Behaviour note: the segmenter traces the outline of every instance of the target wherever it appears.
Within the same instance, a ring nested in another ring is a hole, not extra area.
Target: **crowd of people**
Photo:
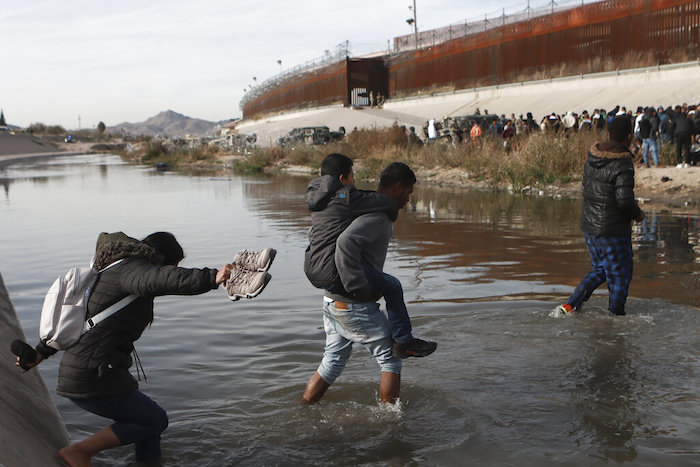
[[[598,131],[603,134],[616,116],[627,116],[633,124],[634,134],[632,146],[636,155],[640,155],[644,165],[650,166],[649,153],[655,166],[660,165],[659,148],[671,144],[675,149],[677,168],[685,168],[697,164],[700,159],[700,106],[683,104],[672,107],[655,106],[639,107],[634,112],[618,105],[613,110],[595,109],[590,113],[584,109],[580,114],[569,110],[564,116],[554,112],[536,120],[531,113],[510,116],[491,114],[486,109],[483,114],[478,108],[474,115],[459,117],[447,117],[441,120],[432,119],[426,122],[423,128],[423,138],[418,138],[413,127],[409,133],[409,141],[416,143],[442,141],[455,145],[468,142],[475,145],[487,137],[502,140],[505,149],[510,151],[514,138],[539,132],[565,133]]]

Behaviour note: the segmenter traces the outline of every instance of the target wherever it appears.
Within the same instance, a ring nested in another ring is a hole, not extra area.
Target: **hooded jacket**
[[[693,121],[688,118],[685,115],[681,114],[678,118],[674,119],[675,124],[674,131],[674,136],[689,136],[695,134],[696,132]]]
[[[624,145],[614,142],[595,143],[590,150],[584,167],[583,184],[583,205],[580,226],[584,233],[599,236],[618,236],[631,234],[631,221],[639,217],[641,210],[636,202],[633,190],[634,186],[634,174],[633,155]]]
[[[354,186],[342,184],[338,178],[330,175],[325,175],[311,181],[306,192],[306,205],[312,213],[312,225],[309,232],[309,245],[305,251],[304,272],[314,287],[325,289],[340,287],[337,291],[342,292],[334,258],[337,238],[358,216],[369,213],[384,212],[392,222],[396,220],[398,213],[398,206],[395,200],[387,196],[371,191],[358,190]]]
[[[200,294],[216,288],[216,269],[188,269],[162,264],[152,247],[119,232],[114,234],[100,233],[96,247],[94,269],[99,270],[118,260],[125,260],[100,274],[88,302],[88,318],[93,316],[130,294],[138,295],[137,299],[83,335],[77,343],[66,350],[60,364],[56,391],[59,395],[75,399],[117,396],[138,389],[138,383],[128,371],[132,364],[131,354],[134,350],[134,343],[153,320],[153,297],[164,295],[191,295]]]

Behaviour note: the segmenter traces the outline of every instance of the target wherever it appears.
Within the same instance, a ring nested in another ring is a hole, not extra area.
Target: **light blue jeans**
[[[658,148],[656,140],[650,139],[652,138],[648,138],[643,140],[643,145],[644,149],[643,152],[643,160],[645,164],[649,163],[648,155],[651,148],[653,160],[655,165],[658,166],[659,164],[659,157]]]
[[[342,304],[324,297],[323,316],[324,329],[326,333],[326,343],[322,361],[317,371],[323,380],[329,384],[333,383],[342,372],[351,354],[353,342],[364,345],[380,366],[382,372],[401,374],[402,361],[392,356],[392,340],[390,326],[386,316],[379,308],[379,304],[372,302]]]

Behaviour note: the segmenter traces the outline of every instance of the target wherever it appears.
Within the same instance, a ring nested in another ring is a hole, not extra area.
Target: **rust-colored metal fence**
[[[457,89],[570,75],[694,60],[700,58],[700,0],[606,0],[516,21],[505,21],[488,29],[417,49],[371,59],[340,57],[333,63],[324,63],[267,83],[247,95],[241,104],[244,119],[263,113],[334,104],[353,105],[367,105],[370,92],[392,98],[413,94],[424,90]]]
[[[340,103],[347,105],[348,86],[347,59],[333,64],[326,65],[291,78],[274,86],[270,86],[266,92],[260,94],[255,98],[246,102],[242,109],[244,118],[267,112],[288,110],[306,107],[328,105]]]
[[[389,96],[394,97],[414,93],[421,90],[447,87],[456,89],[541,78],[556,71],[565,74],[604,71],[605,67],[613,66],[622,68],[666,63],[678,59],[696,59],[700,54],[700,0],[608,0],[495,28],[449,41],[427,48],[397,54],[389,58]],[[633,63],[643,59],[650,63]]]
[[[243,104],[243,114],[244,118],[263,112],[280,111],[307,107],[340,104],[347,106],[354,105],[371,105],[370,93],[375,100],[378,95],[388,96],[388,75],[384,57],[369,59],[353,59],[347,58],[339,62],[319,67],[272,85],[268,85],[265,90]]]

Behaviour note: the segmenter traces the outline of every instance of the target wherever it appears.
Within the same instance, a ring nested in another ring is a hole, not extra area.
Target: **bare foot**
[[[59,455],[63,461],[72,467],[91,467],[91,457],[87,454],[81,451],[73,445],[71,445],[61,449],[59,452]]]

